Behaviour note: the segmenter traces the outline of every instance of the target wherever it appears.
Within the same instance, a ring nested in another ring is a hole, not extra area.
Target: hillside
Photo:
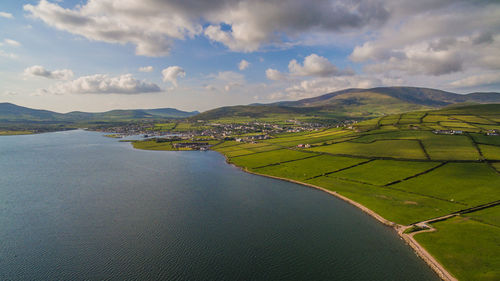
[[[0,103],[0,122],[27,122],[67,122],[72,123],[86,121],[84,122],[95,121],[122,121],[148,119],[181,118],[188,117],[200,113],[196,111],[186,112],[171,108],[149,109],[121,110],[115,110],[99,113],[95,113],[79,112],[77,111],[64,114],[50,111],[33,109],[16,105],[9,103]]]
[[[262,118],[274,116],[281,114],[296,115],[304,117],[327,118],[361,118],[374,117],[389,114],[395,114],[410,111],[432,109],[459,103],[500,103],[500,93],[474,93],[463,95],[430,88],[402,87],[380,87],[369,89],[348,89],[306,99],[265,104],[242,106],[224,107],[211,110],[199,114],[194,118],[205,120],[211,120],[221,118],[241,117]]]

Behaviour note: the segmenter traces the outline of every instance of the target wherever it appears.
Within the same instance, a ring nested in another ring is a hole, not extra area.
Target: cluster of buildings
[[[204,151],[209,149],[209,143],[205,142],[181,142],[179,143],[174,143],[172,146],[177,149],[188,148],[194,150],[200,150]]]
[[[241,135],[258,133],[259,139],[267,139],[264,137],[269,135],[287,132],[297,132],[317,130],[324,127],[324,125],[318,124],[297,122],[287,122],[287,124],[276,124],[261,122],[248,122],[250,123],[238,124],[232,124],[210,123],[206,125],[210,128],[206,128],[199,134],[202,136],[211,136],[215,138],[223,138],[237,135]]]

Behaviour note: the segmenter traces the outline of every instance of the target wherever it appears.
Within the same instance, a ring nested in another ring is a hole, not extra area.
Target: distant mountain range
[[[369,89],[348,89],[296,101],[286,101],[267,104],[256,104],[241,106],[222,107],[207,111],[192,117],[198,119],[207,119],[249,117],[255,118],[270,117],[280,114],[286,114],[290,115],[299,114],[309,116],[342,118],[351,117],[355,118],[362,117],[371,117],[417,110],[423,110],[443,107],[448,105],[460,103],[500,103],[500,93],[472,93],[463,95],[430,88],[404,87],[380,87]]]
[[[65,123],[90,122],[105,121],[124,121],[150,119],[184,118],[198,114],[200,112],[196,111],[190,112],[182,111],[172,108],[146,109],[124,110],[115,110],[99,113],[91,113],[75,111],[63,114],[51,111],[34,109],[15,105],[10,103],[0,103],[0,123],[14,122],[29,123],[56,123],[60,122]]]
[[[267,104],[258,104],[222,107],[199,113],[198,111],[186,112],[171,108],[122,110],[114,110],[100,113],[70,112],[65,114],[44,110],[33,109],[15,105],[10,103],[0,103],[0,124],[96,124],[108,122],[125,122],[141,120],[152,120],[174,118],[190,118],[194,120],[212,120],[220,118],[239,118],[243,117],[258,118],[268,117],[291,118],[298,116],[330,119],[365,118],[410,111],[431,109],[438,108],[453,104],[482,103],[500,103],[500,93],[472,93],[463,95],[430,88],[404,87],[379,87],[370,89],[348,89],[296,101],[285,101]]]

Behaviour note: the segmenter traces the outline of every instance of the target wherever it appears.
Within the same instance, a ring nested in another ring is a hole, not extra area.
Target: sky
[[[157,108],[167,107],[202,111],[222,106],[302,99],[348,88],[368,88],[382,86],[411,86],[435,88],[462,94],[481,91],[500,91],[500,1],[496,0],[286,0],[263,1],[259,0],[49,0],[34,1],[2,0],[0,4],[0,102],[9,102],[24,106],[61,112],[80,111],[97,112],[116,109]]]

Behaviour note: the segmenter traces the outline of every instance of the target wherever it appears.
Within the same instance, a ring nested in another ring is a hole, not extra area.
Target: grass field
[[[193,149],[187,148],[176,148],[172,145],[175,143],[190,142],[194,142],[192,141],[185,141],[163,142],[157,142],[154,140],[146,140],[142,141],[132,141],[132,143],[133,147],[137,149],[150,150],[176,151],[188,151]],[[210,145],[213,145],[219,142],[217,141],[203,141],[201,142],[206,142]]]
[[[385,185],[423,172],[435,167],[441,163],[437,162],[419,162],[405,161],[383,160],[376,160],[371,162],[329,175],[330,177],[334,177],[348,179],[352,179],[375,185]]]
[[[418,193],[448,201],[463,204],[464,207],[471,207],[500,199],[500,178],[495,171],[485,163],[448,163],[443,166],[428,173],[391,186],[393,188],[410,192]]]
[[[492,160],[500,160],[500,146],[488,145],[479,144],[478,146],[482,153],[485,159]]]
[[[33,132],[31,131],[10,131],[0,130],[0,136],[5,135],[20,135],[33,134]]]
[[[271,175],[273,176],[289,178],[297,180],[303,180],[335,171],[358,164],[367,160],[362,159],[325,155],[321,155],[321,156],[285,163],[278,165],[261,168],[255,170],[256,172]]]
[[[440,200],[432,198],[397,190],[334,178],[333,177],[325,176],[306,181],[306,183],[310,183],[334,191],[355,201],[367,207],[387,219],[394,222],[405,225],[433,217],[441,216],[461,209],[461,206],[450,202],[444,202]]]
[[[305,158],[313,156],[317,156],[315,154],[307,153],[286,149],[282,149],[280,150],[275,150],[267,152],[256,153],[249,155],[230,158],[230,162],[240,166],[252,169],[253,168],[261,167],[273,164],[277,164],[282,162],[296,160]]]
[[[499,280],[500,272],[500,245],[499,241],[500,233],[500,226],[481,222],[481,215],[477,213],[476,217],[464,215],[432,224],[438,231],[418,234],[415,235],[415,239],[452,272],[458,279],[463,281],[490,280]],[[500,206],[490,208],[490,211],[495,212],[496,222],[498,224],[500,217]]]
[[[417,141],[409,140],[382,140],[371,143],[364,143],[346,142],[330,145],[315,147],[310,149],[311,151],[322,152],[341,155],[351,155],[365,157],[385,157],[392,158],[415,159],[426,159],[426,156]]]
[[[500,146],[500,136],[488,136],[484,134],[471,134],[471,135],[475,142],[483,144],[487,144],[496,145]]]

